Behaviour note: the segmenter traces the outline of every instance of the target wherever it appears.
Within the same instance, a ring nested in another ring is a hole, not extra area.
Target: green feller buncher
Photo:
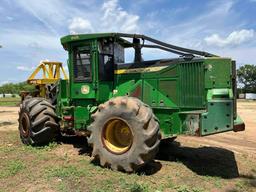
[[[205,52],[179,47],[139,34],[111,33],[97,33],[95,34],[87,34],[69,35],[61,38],[61,43],[68,54],[69,78],[64,80],[60,79],[54,86],[51,94],[56,99],[37,97],[29,97],[22,102],[19,115],[19,131],[21,140],[25,144],[34,146],[47,144],[55,139],[59,134],[82,134],[86,136],[89,143],[92,147],[92,157],[99,159],[101,166],[132,173],[153,159],[158,151],[160,139],[173,138],[181,134],[200,136],[205,136],[230,131],[243,131],[246,127],[237,114],[236,99],[236,70],[235,61],[229,58],[224,58]],[[145,61],[142,57],[142,49],[150,49],[158,49],[179,55],[177,58],[150,60]],[[134,62],[125,64],[125,50],[134,48]]]

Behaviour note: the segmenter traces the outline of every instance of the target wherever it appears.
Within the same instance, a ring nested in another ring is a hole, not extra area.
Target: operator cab
[[[113,81],[114,77],[114,64],[119,63],[124,63],[124,47],[120,44],[116,42],[114,42],[110,39],[103,39],[98,42],[98,46],[99,64],[99,80],[102,81]],[[84,46],[84,45],[80,47],[76,47],[73,51],[73,66],[74,78],[74,82],[92,82],[92,70],[93,66],[91,65],[93,61],[94,58],[91,57],[92,54],[90,49],[90,45]]]

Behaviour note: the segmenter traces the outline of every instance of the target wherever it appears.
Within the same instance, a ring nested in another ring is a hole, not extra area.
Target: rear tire
[[[116,97],[99,106],[97,112],[91,116],[95,120],[88,128],[91,132],[88,142],[93,147],[92,156],[100,160],[100,165],[104,167],[110,167],[114,170],[122,170],[126,172],[134,172],[153,159],[158,151],[158,149],[161,137],[159,130],[159,124],[157,119],[153,113],[151,108],[138,99],[131,97]]]
[[[20,106],[19,119],[19,127],[20,137],[23,143],[27,145],[32,145],[36,146],[43,145],[47,144],[52,141],[58,136],[59,132],[59,125],[57,122],[57,117],[54,111],[54,106],[49,103],[46,99],[37,97],[38,98],[29,98],[24,100]]]

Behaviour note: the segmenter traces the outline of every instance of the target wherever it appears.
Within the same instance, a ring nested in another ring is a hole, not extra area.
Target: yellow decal
[[[115,70],[115,74],[119,74],[132,73],[141,73],[150,72],[154,72],[159,71],[169,66],[158,66],[156,67],[151,67],[141,68],[127,69],[123,69]]]

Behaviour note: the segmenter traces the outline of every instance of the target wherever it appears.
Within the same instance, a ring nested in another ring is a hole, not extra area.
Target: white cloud
[[[251,30],[243,29],[239,31],[234,31],[231,33],[225,38],[220,37],[218,34],[212,34],[212,35],[207,37],[204,39],[207,44],[207,45],[211,45],[221,47],[230,46],[239,45],[246,42],[250,41],[255,36],[254,31],[255,30],[249,29]]]
[[[16,0],[15,3],[19,6],[25,10],[41,22],[45,27],[49,29],[53,34],[58,35],[58,31],[57,31],[56,27],[65,22],[66,18],[66,16],[63,11],[69,12],[71,10],[65,10],[65,6],[63,6],[63,1],[59,0],[52,1],[48,0],[42,1],[39,4],[37,1],[31,0],[25,0],[27,1],[21,0]]]
[[[139,16],[134,14],[129,13],[122,8],[119,4],[118,0],[108,0],[102,4],[100,11],[91,13],[94,16],[92,17],[89,16],[90,14],[85,15],[81,17],[73,17],[68,28],[71,34],[77,33],[100,32],[118,32],[116,31],[125,32],[134,32],[134,33],[139,31],[138,22],[139,20]]]
[[[237,61],[237,67],[242,64],[256,64],[255,58],[256,48],[256,47],[244,47],[239,46],[232,48],[233,49],[227,47],[222,49],[216,48],[217,49],[213,52],[216,53],[218,55],[225,57],[230,57],[235,60]]]
[[[86,19],[84,19],[80,17],[74,17],[70,23],[69,27],[68,27],[71,34],[84,33],[89,33],[93,31],[93,28],[90,21]]]
[[[104,27],[105,28],[109,30],[107,31],[115,31],[130,32],[134,32],[138,31],[138,24],[139,16],[137,15],[131,14],[124,10],[123,9],[118,3],[118,0],[109,0],[102,5],[102,8],[101,8],[104,13],[103,16],[101,20]]]
[[[17,66],[17,69],[21,71],[33,71],[34,69],[34,67],[23,66],[19,65],[21,66]]]
[[[40,31],[36,31],[26,30],[21,31],[17,29],[3,29],[1,35],[1,43],[6,47],[4,48],[24,47],[22,48],[27,47],[35,49],[42,48],[52,50],[62,49],[59,39],[59,36],[55,36],[51,34],[45,33]],[[19,39],[19,41],[16,40]]]
[[[194,16],[184,19],[184,21],[180,22],[181,15],[177,16],[174,14],[170,13],[170,20],[161,20],[161,13],[152,18],[147,18],[147,22],[154,23],[154,28],[142,28],[147,33],[153,34],[157,38],[170,43],[181,46],[205,51],[210,51],[204,42],[204,37],[208,34],[216,33],[214,31],[226,30],[227,26],[230,26],[231,18],[236,18],[233,12],[234,0],[228,0],[220,3],[216,0],[205,4],[205,10]],[[156,20],[159,22],[154,22]]]

